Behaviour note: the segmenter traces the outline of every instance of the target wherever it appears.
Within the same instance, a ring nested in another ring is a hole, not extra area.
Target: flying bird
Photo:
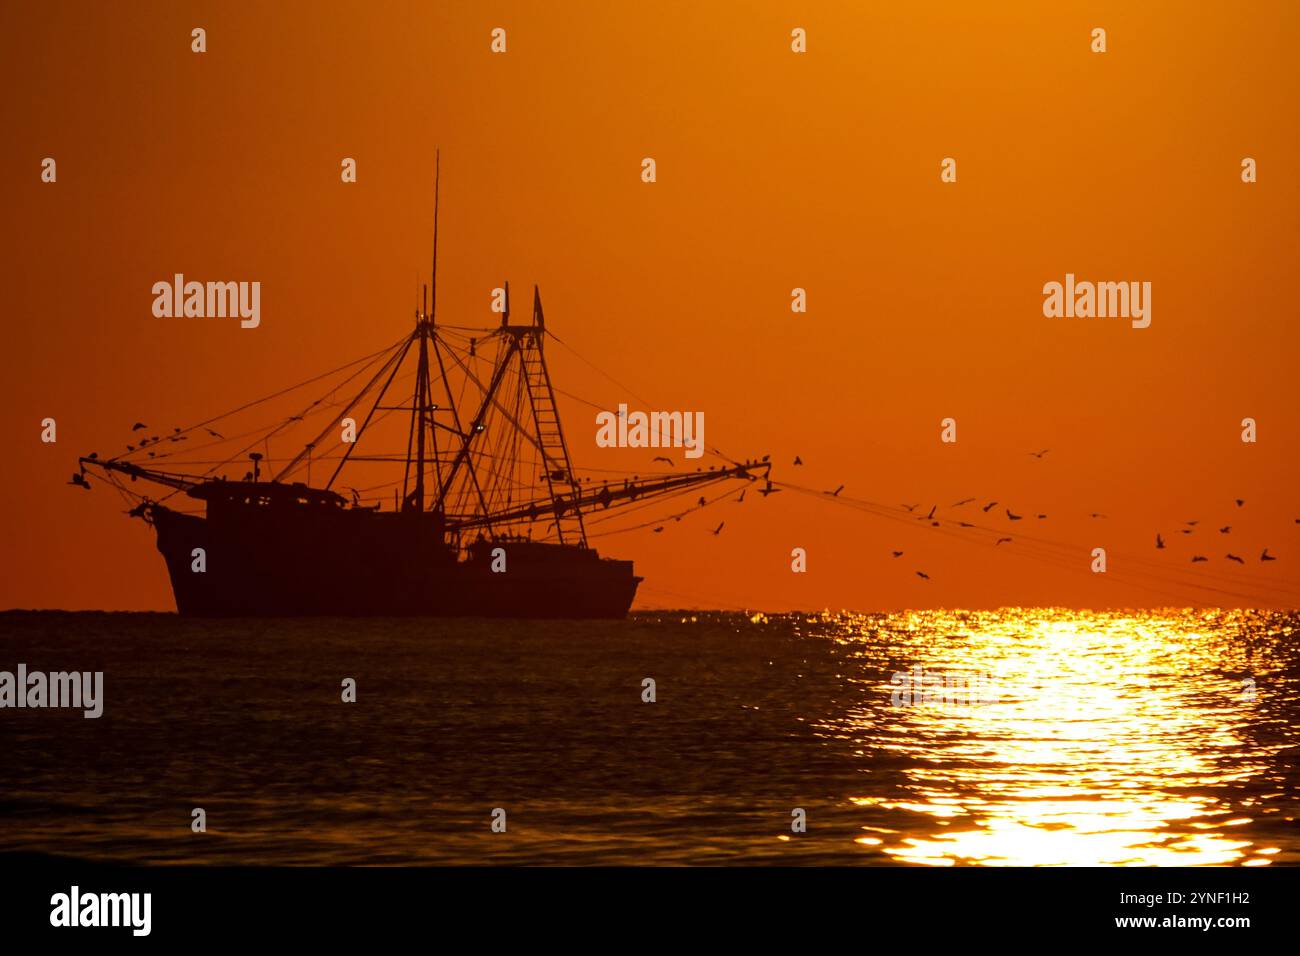
[[[1156,541],[1156,549],[1165,549],[1165,543],[1161,535],[1157,532]]]
[[[1244,499],[1238,499],[1234,499],[1237,507],[1243,507],[1245,502]]]
[[[706,506],[707,502],[704,496],[700,496],[698,500],[697,505],[701,507]]]
[[[955,503],[950,507],[958,507],[973,502],[978,499],[974,498],[965,498]]]
[[[803,463],[800,457],[796,455],[792,464],[796,466],[801,466]]]
[[[224,439],[224,436],[217,432],[209,428],[205,429],[210,436],[220,439]]]
[[[995,542],[995,546],[1004,543],[1009,543],[1013,541],[1013,539],[1009,537],[1002,537]]]
[[[900,557],[904,555],[904,551],[891,551],[893,557],[896,558]]]
[[[983,506],[982,510],[986,513],[990,511],[994,507],[999,503],[997,501],[993,501],[984,506]]]
[[[1245,564],[1244,559],[1240,557],[1230,553],[1225,555],[1226,559],[1234,561],[1240,564]]]
[[[824,494],[837,497],[846,485],[841,484],[833,491],[823,491]]]
[[[725,524],[725,521],[722,521],[712,532],[715,536],[719,535]]]
[[[147,428],[148,427],[146,424],[136,421],[138,422],[134,423],[131,430],[135,431]]]
[[[673,460],[665,456],[657,456],[652,459],[652,463],[655,462],[663,462],[667,463],[670,467],[674,466]]]
[[[741,490],[740,494],[736,500],[736,503],[742,503],[745,495],[748,489],[746,488]]]
[[[1103,514],[1099,513],[1090,513],[1090,518],[1098,519],[1097,518],[1105,519],[1107,516]]]
[[[1231,530],[1231,526],[1225,526],[1219,529],[1219,533],[1224,534],[1228,534]]]
[[[663,526],[660,526],[653,529],[653,533],[659,533],[663,532],[664,528]]]
[[[1191,520],[1184,523],[1189,526],[1195,526],[1199,524],[1199,520]]]
[[[1044,455],[1050,451],[1050,449],[1044,449],[1037,452],[1030,452],[1029,455],[1041,459]]]
[[[934,515],[938,505],[933,505],[929,512],[926,516],[927,519],[933,519]]]
[[[912,513],[920,504],[908,504],[904,503],[900,506]]]
[[[1186,534],[1184,535],[1189,535],[1193,533],[1193,529],[1179,529],[1179,533]]]
[[[1196,555],[1191,558],[1192,563],[1209,561],[1207,557]]]
[[[1046,519],[1048,516],[1045,514],[1036,514],[1036,519]]]
[[[965,528],[974,527],[973,524],[962,521],[959,522],[959,526]]]
[[[916,571],[916,575],[926,580],[930,580],[929,575],[921,571]]]
[[[1270,555],[1266,547],[1261,554],[1260,561],[1272,561],[1277,560],[1275,556]]]
[[[1008,518],[1013,521],[1021,520],[1023,516],[1018,515],[1014,514],[1008,509],[1006,509],[1006,513]]]

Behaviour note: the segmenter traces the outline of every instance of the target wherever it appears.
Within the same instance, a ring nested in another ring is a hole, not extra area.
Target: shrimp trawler
[[[117,457],[83,456],[72,483],[88,489],[88,472],[116,488],[132,506],[127,513],[153,526],[180,614],[202,616],[410,615],[533,618],[620,618],[627,614],[640,582],[631,561],[604,557],[588,544],[588,524],[680,496],[690,502],[687,511],[710,503],[696,492],[722,481],[767,478],[767,461],[733,461],[708,470],[615,478],[580,476],[571,462],[544,347],[550,335],[536,286],[530,322],[512,322],[507,284],[500,327],[474,328],[435,323],[436,292],[416,310],[414,329],[392,346],[222,415],[156,436],[143,421],[132,427],[137,438]],[[269,402],[289,399],[288,415],[266,419]],[[306,403],[303,390],[314,383],[327,391]],[[322,484],[311,484],[312,467],[330,472]],[[139,493],[140,482],[157,489],[158,497]]]

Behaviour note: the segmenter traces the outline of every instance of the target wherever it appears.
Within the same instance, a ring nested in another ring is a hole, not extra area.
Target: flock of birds
[[[126,444],[125,453],[130,454],[164,442],[176,443],[188,440],[188,435],[182,434],[183,429],[175,426],[171,435],[165,436],[154,435],[142,438],[135,442]],[[90,485],[83,473],[77,472],[72,474],[69,484],[81,487],[86,490],[90,490]],[[136,421],[131,428],[132,433],[149,429],[148,425],[142,422]],[[218,439],[224,439],[223,435],[210,428],[204,428],[208,435]],[[99,457],[97,452],[93,452],[85,457],[94,461]],[[157,453],[153,450],[148,450],[147,458],[155,458]]]
[[[921,503],[901,503],[900,507],[916,517],[917,521],[926,521],[936,528],[943,523],[935,517],[939,506],[933,504],[925,514],[915,514]],[[1008,522],[1024,521],[1027,515],[1016,513],[1003,504],[1002,509]],[[1187,521],[1178,534],[1193,535],[1201,522],[1196,519]],[[949,508],[960,508],[976,503],[979,499],[975,497],[967,497],[953,503]],[[1246,558],[1228,551],[1222,559],[1243,565],[1247,563]],[[1258,562],[1271,562],[1279,559],[1271,553],[1266,546],[1259,555]],[[769,479],[759,491],[763,496],[779,492]],[[992,500],[979,507],[987,515],[1000,505],[1000,501]],[[846,486],[840,483],[836,488],[821,493],[837,499]],[[1156,532],[1155,548],[1162,551],[1167,547],[1162,532]],[[1046,448],[1028,453],[1030,457],[1041,460],[1052,450]],[[1002,535],[995,540],[995,546],[1014,543],[1014,537]],[[1189,562],[1194,564],[1211,561],[1207,555],[1193,554]],[[665,456],[657,456],[652,461],[665,463],[670,467],[674,466],[673,460]],[[1225,525],[1217,529],[1220,535],[1229,535],[1232,531],[1232,525]],[[929,581],[931,576],[925,571],[919,569],[914,572],[918,578]],[[1088,518],[1104,520],[1109,516],[1099,512],[1090,512]],[[903,550],[890,550],[891,558],[898,559],[906,556]],[[715,536],[720,535],[725,525],[725,520],[710,531]],[[960,520],[955,523],[961,528],[975,528],[975,524]],[[1049,516],[1044,513],[1034,513],[1033,520],[1047,520]],[[1234,502],[1237,508],[1243,508],[1247,501],[1238,497]],[[801,466],[805,463],[797,454],[791,464]],[[708,503],[702,496],[696,506],[702,507]],[[654,533],[664,532],[664,525],[653,528]],[[743,503],[745,493],[743,489],[736,502]],[[680,521],[681,515],[674,515],[675,520]],[[1300,518],[1296,518],[1295,523],[1300,525]],[[769,456],[764,456],[762,460],[767,461]]]

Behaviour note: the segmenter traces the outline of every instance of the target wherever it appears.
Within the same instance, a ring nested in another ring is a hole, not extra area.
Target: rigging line
[[[413,341],[413,336],[408,336],[402,346],[394,352],[393,357],[381,367],[358,395],[352,399],[344,409],[335,416],[333,422],[319,433],[321,438],[355,405],[366,395],[383,374],[385,368],[391,363],[393,367],[379,394],[354,438],[343,458],[336,467],[324,487],[329,489],[346,463],[351,453],[357,446],[376,409],[404,361]]]
[[[402,343],[389,347],[339,367],[329,372],[314,377],[298,385],[283,389],[264,398],[248,403],[222,415],[206,420],[209,423],[220,420],[257,405],[286,394],[306,385],[356,365],[362,365],[359,369],[334,388],[330,390],[330,394],[363,372],[377,358],[400,348]],[[269,439],[274,436],[289,422],[287,421],[280,426],[275,427],[259,439],[246,445],[223,463],[228,463],[245,454],[260,443],[266,443],[269,452]],[[169,500],[182,490],[178,487],[160,499],[160,503]],[[214,465],[198,477],[202,478],[208,477],[218,466]],[[186,432],[201,427],[206,423],[201,423],[185,430]],[[303,409],[303,415],[307,414],[315,401]],[[387,365],[387,360],[381,368]]]
[[[713,504],[739,493],[734,491],[727,491],[709,500],[703,505],[697,504],[680,512],[670,513],[665,516],[652,519],[637,525],[599,532],[588,537],[604,537],[643,529],[657,523],[672,520],[679,520],[695,511],[702,511]],[[651,499],[636,505],[619,509],[616,514],[612,512],[593,519],[589,523],[594,527],[648,507],[661,505],[678,497],[694,493],[698,486],[694,486],[655,496]]]
[[[358,364],[368,362],[391,351],[401,345],[400,341],[378,351],[357,359],[324,373],[312,377],[304,381],[238,407],[225,413],[198,423],[186,429],[182,433],[202,427],[271,400],[277,398]]]
[[[550,329],[546,329],[545,334],[567,350],[582,362],[617,386],[648,409],[654,405],[617,380],[580,354],[557,336]],[[705,445],[705,449],[734,465],[739,465],[742,463],[728,455],[715,446]],[[600,406],[593,406],[603,410],[607,410]]]

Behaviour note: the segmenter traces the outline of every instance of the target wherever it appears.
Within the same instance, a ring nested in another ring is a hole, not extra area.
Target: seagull
[[[833,491],[824,491],[823,493],[830,496],[838,496],[845,486],[841,484]]]
[[[803,463],[800,457],[796,455],[792,464],[796,466],[801,466]]]
[[[1276,557],[1269,554],[1266,547],[1261,554],[1260,561],[1272,561],[1276,560]]]
[[[653,529],[653,533],[660,533],[664,530],[664,526],[660,526]]]
[[[892,555],[895,559],[904,555],[904,551],[892,551]]]
[[[1180,533],[1187,535],[1193,534],[1193,529],[1179,529]]]
[[[999,503],[997,501],[993,501],[982,507],[982,510],[986,513],[988,512]]]
[[[929,575],[921,571],[916,571],[916,575],[926,580],[930,580]]]
[[[1008,509],[1006,509],[1006,513],[1008,518],[1013,521],[1021,520],[1023,516],[1018,515],[1014,514]]]
[[[720,535],[720,533],[723,528],[725,524],[725,520],[718,525],[718,527],[711,532],[716,536]]]
[[[1046,519],[1048,516],[1045,514],[1036,514],[1036,518],[1041,520],[1042,519]]]
[[[1034,457],[1041,459],[1051,449],[1044,449],[1037,452],[1030,452],[1029,454]]]
[[[146,424],[136,421],[138,422],[134,423],[131,430],[135,431],[147,428],[148,427]]]
[[[975,526],[973,524],[962,521],[960,521],[958,526],[966,528],[973,527]]]
[[[746,488],[741,490],[739,497],[736,499],[736,503],[742,503],[745,495],[748,489]]]
[[[1244,559],[1240,557],[1230,553],[1225,555],[1226,559],[1234,561],[1240,564],[1244,564]]]
[[[1184,523],[1189,526],[1195,526],[1199,524],[1199,520],[1191,520]]]
[[[674,467],[673,460],[665,456],[657,456],[652,458],[652,462],[663,462],[667,463],[670,467]]]
[[[938,505],[933,505],[929,512],[925,517],[928,519],[932,519],[934,516],[937,506]]]
[[[1164,541],[1161,535],[1157,532],[1156,543],[1156,549],[1164,549],[1165,545]]]
[[[1004,543],[1009,543],[1013,541],[1013,539],[1009,537],[1002,537],[995,542],[995,546]]]
[[[1238,499],[1234,499],[1237,507],[1243,507],[1245,502],[1244,499]]]
[[[1225,526],[1219,529],[1219,533],[1224,534],[1228,534],[1231,530],[1231,526]]]
[[[904,503],[900,506],[912,513],[920,504],[908,504]]]
[[[1192,557],[1191,560],[1192,563],[1209,561],[1206,557],[1197,555]]]
[[[950,507],[959,507],[977,500],[976,498],[965,498],[955,503]]]

